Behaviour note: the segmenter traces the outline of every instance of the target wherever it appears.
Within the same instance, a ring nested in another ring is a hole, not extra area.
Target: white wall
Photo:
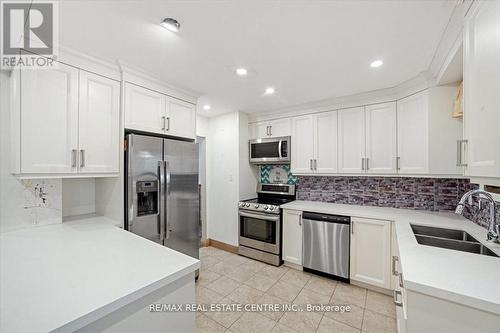
[[[2,232],[39,225],[58,223],[62,223],[62,201],[61,197],[62,189],[62,183],[60,179],[46,180],[48,179],[26,180],[20,180],[10,174],[11,164],[10,115],[11,108],[10,87],[10,80],[6,71],[0,71],[0,183],[0,232]],[[41,198],[38,189],[41,187],[44,193]]]
[[[258,177],[258,167],[250,164],[249,161],[249,143],[248,145],[249,135],[248,116],[244,113],[239,112],[239,117],[239,200],[250,199],[256,197],[256,188]]]
[[[208,135],[209,129],[209,120],[208,118],[203,116],[197,115],[196,120],[196,135],[201,137],[205,137],[205,139]]]
[[[207,212],[208,216],[207,225],[207,234],[208,238],[216,240],[236,246],[238,244],[237,203],[239,198],[238,187],[238,137],[239,133],[238,113],[234,112],[211,118],[209,122],[207,153]]]
[[[238,246],[238,210],[237,203],[242,198],[255,197],[256,180],[255,171],[248,164],[248,125],[246,115],[235,111],[208,119],[207,156],[207,237],[219,241],[235,246]]]
[[[80,179],[77,178],[73,179],[62,179],[62,217],[86,214],[92,214],[96,212],[95,198],[96,188],[96,182],[94,178],[82,178]]]

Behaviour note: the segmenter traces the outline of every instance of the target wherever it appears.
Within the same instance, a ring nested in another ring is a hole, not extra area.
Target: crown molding
[[[248,113],[249,122],[256,122],[282,118],[306,114],[316,113],[355,107],[383,103],[395,101],[426,89],[434,85],[433,79],[429,79],[429,73],[423,72],[415,77],[400,84],[393,87],[365,92],[356,94],[302,104],[286,108],[278,109],[266,112]]]
[[[196,104],[198,99],[201,95],[200,93],[187,89],[176,87],[164,81],[156,75],[136,66],[119,59],[117,59],[116,62],[122,75],[122,80],[134,84],[150,89],[175,98],[180,99],[193,104]]]

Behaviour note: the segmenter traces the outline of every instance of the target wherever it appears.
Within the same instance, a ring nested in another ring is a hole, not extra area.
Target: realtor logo
[[[1,63],[3,67],[9,68],[20,66],[25,66],[38,68],[43,67],[54,67],[55,49],[56,43],[58,39],[57,28],[57,3],[50,1],[1,1],[1,7],[2,29],[1,39],[2,55]]]

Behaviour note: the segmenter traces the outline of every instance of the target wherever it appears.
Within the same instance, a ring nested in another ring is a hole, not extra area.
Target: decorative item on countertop
[[[286,183],[292,185],[296,185],[298,181],[297,177],[296,177],[291,173],[289,165],[260,165],[260,183]]]
[[[461,82],[458,88],[458,92],[454,102],[454,111],[452,115],[453,118],[463,118],[463,82]]]

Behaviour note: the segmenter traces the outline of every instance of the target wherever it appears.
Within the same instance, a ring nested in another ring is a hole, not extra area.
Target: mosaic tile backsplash
[[[453,211],[461,197],[469,190],[477,188],[476,184],[471,184],[468,179],[438,178],[382,177],[354,177],[334,176],[330,177],[298,176],[297,196],[299,200],[305,200],[337,203],[400,208],[435,211]],[[489,210],[485,206],[480,212],[477,203],[464,209],[464,215],[475,223],[487,227]],[[497,218],[500,218],[500,203],[497,203]]]

